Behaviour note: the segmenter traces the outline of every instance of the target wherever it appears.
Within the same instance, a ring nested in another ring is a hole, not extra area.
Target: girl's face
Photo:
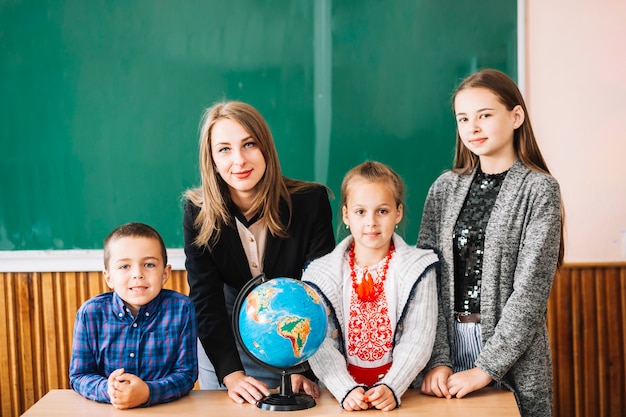
[[[212,158],[219,174],[229,187],[231,196],[236,205],[241,207],[244,200],[254,197],[258,185],[265,172],[266,163],[257,139],[253,137],[238,123],[229,119],[221,119],[214,124],[211,133],[211,148]]]
[[[496,95],[487,88],[468,88],[457,93],[454,102],[454,106],[457,123],[458,133],[463,143],[469,150],[480,158],[482,166],[487,162],[493,164],[493,160],[507,161],[504,165],[513,163],[516,157],[513,143],[514,131],[524,122],[524,112],[520,105],[515,106],[512,110],[508,110],[500,101]]]
[[[390,186],[381,181],[370,182],[361,178],[354,178],[349,185],[349,193],[346,200],[346,205],[342,207],[344,223],[349,226],[355,242],[355,250],[359,259],[359,252],[363,253],[362,257],[365,258],[365,252],[371,253],[373,258],[379,258],[373,254],[380,254],[380,260],[386,255],[395,227],[402,220],[402,205],[396,205],[395,198]]]

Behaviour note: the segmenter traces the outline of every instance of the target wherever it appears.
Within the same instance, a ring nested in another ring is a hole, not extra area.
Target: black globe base
[[[314,407],[316,404],[315,400],[310,396],[302,394],[294,393],[292,387],[290,374],[283,370],[281,373],[281,382],[279,392],[266,397],[257,403],[257,407],[264,410],[275,411],[291,411],[302,410]]]
[[[264,410],[275,411],[291,411],[302,410],[314,407],[316,404],[315,399],[307,395],[301,394],[284,395],[278,394],[272,394],[257,403],[257,407]]]

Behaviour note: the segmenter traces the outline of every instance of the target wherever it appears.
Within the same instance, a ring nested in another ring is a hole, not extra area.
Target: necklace
[[[368,267],[364,267],[361,282],[357,284],[355,265],[355,255],[354,250],[355,244],[352,242],[349,253],[349,262],[352,284],[352,286],[360,300],[367,302],[376,300],[383,289],[389,265],[393,252],[395,249],[393,242],[391,243],[382,268],[382,273],[379,275],[380,279],[378,282],[374,283]]]

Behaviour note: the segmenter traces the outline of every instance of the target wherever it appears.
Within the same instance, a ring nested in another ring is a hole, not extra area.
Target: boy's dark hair
[[[108,268],[108,264],[110,257],[109,242],[125,237],[143,237],[157,240],[161,248],[161,253],[164,265],[167,265],[167,254],[165,245],[163,240],[159,233],[155,229],[148,225],[141,223],[131,222],[122,225],[113,230],[104,240],[104,265],[105,269]]]

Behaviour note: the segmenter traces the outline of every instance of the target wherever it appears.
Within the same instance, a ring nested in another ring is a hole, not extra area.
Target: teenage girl
[[[366,162],[349,171],[343,181],[341,188],[343,221],[351,234],[340,243],[332,253],[311,263],[302,278],[321,294],[330,310],[328,333],[321,347],[309,361],[312,370],[345,410],[364,410],[369,408],[392,410],[400,404],[400,398],[426,364],[430,356],[435,337],[437,316],[436,273],[437,256],[433,251],[420,249],[408,245],[394,231],[403,216],[404,187],[401,178],[386,165],[375,162]]]
[[[201,187],[187,191],[184,213],[184,244],[186,256],[186,267],[191,297],[196,308],[199,342],[199,380],[201,389],[217,389],[226,386],[233,401],[255,403],[280,384],[280,375],[258,366],[236,344],[230,319],[237,294],[250,279],[262,273],[268,278],[283,277],[300,278],[304,266],[310,261],[331,251],[335,246],[331,209],[326,188],[317,184],[293,180],[282,176],[274,142],[266,122],[256,109],[246,103],[231,101],[214,105],[205,111],[200,136],[200,163]],[[292,375],[293,391],[301,390],[315,397],[319,395],[317,384],[301,375]]]
[[[457,124],[456,155],[453,169],[441,175],[431,187],[426,200],[417,246],[437,248],[441,257],[439,326],[433,354],[421,387],[423,393],[449,398],[460,398],[491,383],[502,384],[515,393],[522,416],[550,416],[552,412],[552,369],[546,321],[547,302],[554,276],[563,259],[562,208],[558,183],[551,175],[537,144],[522,95],[512,79],[500,71],[486,69],[471,75],[460,84],[452,98]]]

